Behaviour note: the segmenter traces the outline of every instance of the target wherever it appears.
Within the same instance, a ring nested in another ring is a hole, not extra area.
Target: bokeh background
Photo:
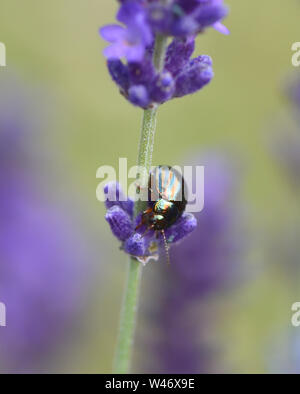
[[[198,94],[166,104],[160,110],[154,158],[154,164],[192,163],[207,166],[208,185],[207,208],[199,217],[199,228],[193,238],[172,251],[173,268],[166,268],[163,262],[147,264],[144,274],[133,372],[210,372],[243,373],[300,372],[300,330],[291,326],[291,305],[300,299],[299,193],[300,165],[291,167],[287,162],[293,153],[296,163],[300,153],[300,106],[289,100],[289,90],[300,76],[300,69],[291,66],[291,44],[300,40],[300,2],[295,0],[255,0],[249,1],[227,0],[231,11],[226,23],[232,33],[228,37],[211,30],[197,39],[197,53],[213,56],[216,76],[212,83]],[[102,50],[105,44],[98,35],[98,28],[114,20],[117,3],[111,0],[0,0],[0,39],[7,47],[7,67],[0,70],[0,301],[6,303],[8,327],[0,329],[0,372],[110,373],[126,269],[126,259],[104,220],[105,208],[96,198],[96,169],[102,165],[117,166],[119,157],[127,157],[131,166],[136,161],[141,111],[130,106],[118,93],[107,72]]]

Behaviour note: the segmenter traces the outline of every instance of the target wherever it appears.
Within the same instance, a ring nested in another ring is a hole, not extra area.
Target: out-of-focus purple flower
[[[0,296],[7,309],[7,327],[1,330],[0,344],[2,361],[4,370],[24,372],[30,372],[31,368],[35,369],[43,357],[64,340],[64,335],[72,326],[72,322],[81,307],[80,297],[81,293],[81,287],[84,283],[80,266],[79,248],[74,246],[75,242],[71,229],[56,210],[42,204],[37,197],[30,196],[23,193],[21,198],[14,200],[14,211],[9,213],[0,242],[1,275],[0,286]],[[23,192],[16,188],[15,193]]]
[[[195,59],[191,59],[195,46],[195,37],[207,27],[212,26],[226,35],[229,31],[221,24],[221,20],[227,15],[227,9],[221,0],[174,0],[170,1],[132,0],[125,0],[121,2],[117,19],[126,25],[126,28],[118,25],[111,25],[103,27],[100,31],[101,36],[112,44],[103,51],[108,60],[108,68],[112,78],[119,87],[122,94],[134,105],[145,109],[164,103],[174,98],[192,94],[198,91],[211,81],[213,77],[212,62],[208,56],[200,56]],[[173,37],[166,54],[163,70],[160,72],[156,71],[153,62],[153,55],[155,38],[158,34]]]
[[[205,205],[203,211],[195,215],[198,221],[198,226],[196,230],[184,244],[175,246],[171,252],[172,265],[174,274],[178,275],[181,285],[185,287],[185,291],[193,296],[198,294],[202,295],[207,291],[212,291],[225,284],[227,280],[232,279],[235,275],[237,264],[238,252],[243,246],[238,233],[240,216],[238,207],[236,203],[236,190],[237,186],[236,175],[232,167],[227,160],[216,154],[211,153],[199,159],[198,165],[200,164],[205,166]],[[187,262],[185,265],[183,261]]]
[[[52,352],[54,347],[62,344],[82,307],[82,287],[86,283],[82,270],[84,261],[81,243],[64,214],[47,202],[39,192],[37,182],[31,171],[31,158],[26,146],[32,138],[36,114],[31,122],[27,120],[32,114],[27,112],[29,103],[28,96],[17,83],[0,80],[6,94],[0,96],[0,202],[1,208],[0,225],[0,301],[6,305],[7,317],[7,327],[0,328],[0,372],[24,372],[41,371],[44,358]]]
[[[151,331],[151,323],[154,323],[157,341],[149,343],[148,354],[152,351],[153,365],[148,366],[147,372],[160,373],[202,373],[211,372],[216,349],[205,338],[210,329],[210,324],[212,317],[201,302],[207,296],[220,292],[236,281],[239,275],[239,268],[244,247],[241,237],[241,216],[237,203],[237,174],[226,158],[220,154],[211,152],[200,156],[193,164],[205,165],[205,205],[203,211],[195,215],[198,222],[197,228],[184,242],[173,247],[170,254],[171,264],[169,268],[161,264],[154,277],[148,285],[151,289],[151,302],[154,306],[150,312],[151,320],[146,323]],[[158,292],[152,292],[154,283]],[[157,294],[153,300],[153,293]]]
[[[133,216],[133,201],[129,198],[124,201],[124,195],[119,184],[114,181],[105,186],[104,191],[107,197],[106,204],[107,211],[106,215],[106,219],[110,226],[112,232],[118,240],[122,241],[122,249],[127,253],[135,257],[144,264],[150,260],[158,258],[158,254],[164,243],[164,239],[161,234],[157,239],[156,233],[153,229],[146,232],[147,228],[144,224],[137,229],[136,228],[141,222],[141,213],[135,219]],[[197,221],[193,214],[184,213],[172,226],[165,230],[166,239],[169,244],[177,243],[195,230],[197,226]]]

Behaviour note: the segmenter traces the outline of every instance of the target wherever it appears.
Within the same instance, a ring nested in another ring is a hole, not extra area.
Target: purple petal
[[[198,9],[195,14],[195,18],[196,20],[199,24],[201,28],[206,28],[204,27],[212,26],[216,23],[219,22],[226,17],[228,13],[228,8],[223,5],[223,1],[217,0],[213,0],[202,6],[199,6]]]
[[[124,241],[128,239],[131,235],[133,231],[133,228],[131,219],[129,215],[123,210],[118,206],[116,205],[109,209],[106,214],[105,218],[109,224],[113,233],[120,241]]]
[[[146,240],[138,233],[134,233],[125,243],[124,248],[125,252],[131,255],[136,256],[145,256],[146,254],[148,245],[146,244]]]
[[[186,39],[176,38],[172,42],[169,46],[167,51],[165,69],[170,72],[175,76],[178,72],[182,70],[184,66],[188,63],[194,51],[195,47],[195,41],[194,37]]]
[[[143,7],[140,5],[134,0],[127,0],[127,1],[123,3],[118,12],[117,16],[117,20],[125,24],[126,25],[131,24],[136,21],[137,22],[139,21],[140,15],[145,15],[145,11]]]
[[[108,47],[103,50],[103,54],[107,59],[112,60],[116,60],[121,58],[125,56],[125,52],[124,48],[117,44],[114,44]]]
[[[214,29],[225,35],[229,35],[230,33],[229,29],[224,25],[220,22],[218,22],[213,25],[213,27]]]
[[[124,23],[127,26],[131,36],[136,40],[138,37],[145,45],[149,45],[153,40],[153,35],[150,27],[147,22],[147,16],[146,11],[144,7],[133,0],[128,0],[122,5],[118,13],[117,18],[120,22]]]
[[[149,56],[144,58],[142,62],[130,62],[128,66],[128,70],[129,74],[130,82],[133,85],[146,85],[150,83],[154,80],[156,73],[152,60]]]
[[[128,67],[123,64],[119,59],[115,59],[113,60],[109,60],[107,63],[109,71],[110,74],[112,78],[123,91],[125,92],[128,90],[129,86],[129,76]]]
[[[117,41],[121,39],[120,38],[124,36],[126,32],[125,28],[122,27],[114,24],[115,25],[109,25],[102,27],[99,31],[100,34],[103,39],[107,41],[112,43]]]
[[[129,43],[127,44],[123,44],[124,58],[125,56],[128,61],[129,62],[141,62],[143,59],[145,52],[145,47],[143,43],[141,42],[142,43],[137,43],[133,45],[134,44]]]
[[[154,3],[150,5],[148,9],[148,17],[152,27],[155,31],[156,32],[158,32],[162,34],[169,34],[172,25],[173,17],[169,6],[158,3]]]
[[[173,243],[177,242],[185,237],[195,230],[197,226],[197,220],[195,216],[193,214],[189,213],[184,213],[178,221],[173,225],[165,231],[166,239],[167,237],[168,242]]]
[[[197,58],[192,60],[191,60],[189,64],[179,75],[176,80],[176,88],[175,97],[180,97],[197,92],[199,90],[209,83],[214,76],[213,71],[211,65],[211,60],[209,56],[201,56]]]
[[[129,90],[129,99],[131,103],[142,108],[146,108],[149,104],[150,102],[148,92],[145,86],[141,85],[135,85],[137,86],[132,86]]]
[[[151,87],[151,100],[157,103],[163,103],[167,101],[172,98],[175,91],[175,83],[174,79],[171,74],[167,71],[164,72],[158,75]]]

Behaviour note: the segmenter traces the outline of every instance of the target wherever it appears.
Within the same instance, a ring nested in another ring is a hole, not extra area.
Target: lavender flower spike
[[[227,14],[227,9],[221,0],[171,0],[167,2],[160,0],[155,1],[147,0],[122,0],[117,18],[125,27],[118,25],[109,25],[100,29],[100,36],[112,44],[103,51],[108,61],[108,69],[112,78],[119,88],[122,95],[133,105],[145,109],[153,108],[175,98],[195,93],[200,90],[213,79],[212,60],[207,56],[201,56],[194,59],[190,58],[194,52],[196,36],[210,26],[225,34],[229,34],[227,28],[220,22]],[[155,67],[153,57],[155,37],[159,36],[173,38],[165,54],[162,54],[162,67]]]
[[[107,200],[106,205],[108,209],[106,219],[110,226],[112,233],[118,240],[122,242],[122,249],[128,254],[135,257],[144,264],[153,259],[157,259],[159,252],[164,246],[164,240],[162,236],[157,238],[154,230],[150,230],[145,235],[146,226],[141,226],[137,231],[135,229],[141,221],[141,214],[134,219],[131,209],[133,202],[130,198],[126,201],[112,201]],[[171,244],[177,243],[195,230],[197,226],[197,221],[194,215],[185,212],[177,222],[165,231],[167,242]],[[105,186],[105,191],[106,195],[114,196],[117,189],[118,195],[122,195],[123,193],[118,183],[113,182]]]

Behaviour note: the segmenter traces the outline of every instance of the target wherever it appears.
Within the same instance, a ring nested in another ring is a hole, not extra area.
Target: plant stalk
[[[127,280],[120,319],[119,334],[114,364],[113,372],[117,374],[124,374],[129,373],[130,369],[135,328],[139,297],[139,293],[142,270],[142,264],[131,256],[128,267]],[[148,177],[151,168],[154,145],[154,140],[156,129],[156,122],[158,106],[144,110],[138,156],[138,166],[144,168],[143,175]],[[167,44],[167,38],[163,36],[157,36],[156,39],[153,61],[158,73],[163,70]],[[139,213],[144,210],[145,203],[140,200],[135,205],[135,216]],[[136,179],[142,185],[148,184],[145,179]]]

